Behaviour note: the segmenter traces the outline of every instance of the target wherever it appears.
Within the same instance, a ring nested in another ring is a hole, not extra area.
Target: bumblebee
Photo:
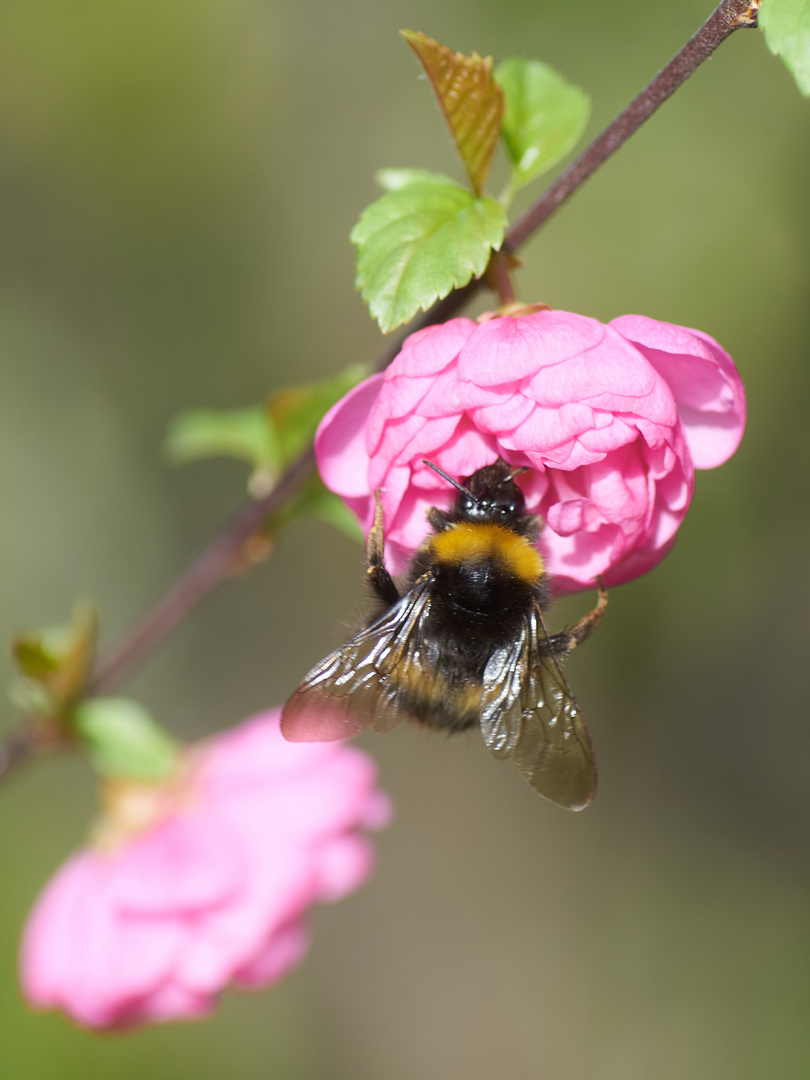
[[[377,492],[375,520],[366,544],[367,575],[377,605],[367,627],[312,669],[284,706],[281,723],[283,735],[290,741],[321,741],[347,737],[368,726],[383,733],[405,718],[452,734],[480,725],[486,745],[497,758],[511,758],[520,775],[541,795],[563,807],[578,811],[590,802],[596,787],[596,768],[590,736],[561,668],[561,661],[597,627],[608,600],[600,581],[597,606],[569,630],[548,635],[542,615],[550,600],[548,578],[536,542],[543,524],[538,516],[526,513],[524,495],[514,478],[521,472],[500,459],[459,483],[430,462],[425,462],[458,490],[454,507],[446,512],[434,507],[427,513],[432,532],[414,555],[403,595],[384,566],[384,540],[381,502]]]

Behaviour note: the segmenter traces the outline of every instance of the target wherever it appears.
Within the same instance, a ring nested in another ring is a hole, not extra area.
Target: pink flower
[[[62,867],[37,902],[24,934],[21,963],[24,993],[37,1008],[60,1008],[81,1024],[92,1027],[116,1027],[205,1015],[215,1006],[218,993],[229,983],[245,988],[267,987],[297,965],[309,946],[304,914],[312,902],[337,900],[357,888],[370,874],[374,850],[358,828],[384,825],[388,812],[385,796],[375,788],[375,766],[364,753],[340,743],[292,745],[279,735],[279,710],[271,710],[193,749],[184,780],[170,788],[128,784],[116,788],[113,818],[106,818],[96,846],[77,852]]]
[[[539,543],[558,593],[586,588],[601,574],[607,585],[628,581],[654,567],[671,547],[692,498],[695,469],[721,465],[738,447],[745,424],[745,394],[733,361],[709,335],[640,316],[625,316],[608,323],[554,309],[476,322],[462,317],[412,334],[384,375],[372,376],[339,402],[324,418],[315,441],[319,468],[326,485],[342,496],[367,531],[374,517],[373,491],[382,489],[387,556],[392,572],[400,572],[429,531],[425,516],[429,506],[450,507],[456,492],[422,461],[426,458],[458,480],[499,458],[532,470],[520,478],[529,509],[547,522]]]

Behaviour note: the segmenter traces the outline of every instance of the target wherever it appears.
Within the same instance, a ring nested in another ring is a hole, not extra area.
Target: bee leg
[[[393,579],[384,566],[384,537],[382,504],[379,490],[374,495],[376,504],[374,521],[368,535],[366,546],[366,556],[368,580],[374,592],[381,601],[390,607],[400,599],[399,593]]]
[[[586,639],[596,628],[599,624],[603,613],[607,605],[607,593],[602,583],[601,577],[597,577],[598,599],[595,607],[568,630],[550,636],[547,640],[548,649],[554,656],[561,657],[565,656]]]

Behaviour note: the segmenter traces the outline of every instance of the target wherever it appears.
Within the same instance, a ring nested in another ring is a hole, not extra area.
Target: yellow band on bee
[[[420,705],[435,708],[451,705],[458,717],[473,716],[478,719],[481,706],[482,686],[474,681],[450,682],[439,670],[431,670],[415,662],[398,664],[389,672],[387,677],[393,686],[409,695],[412,700]]]
[[[476,523],[460,522],[433,536],[430,542],[433,553],[440,563],[450,564],[487,559],[497,560],[509,572],[519,579],[531,583],[537,583],[544,573],[543,560],[536,548],[524,537],[502,526],[489,523]]]

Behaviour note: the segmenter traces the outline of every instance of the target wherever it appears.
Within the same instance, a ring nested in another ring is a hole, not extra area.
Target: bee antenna
[[[513,481],[517,475],[519,475],[530,470],[530,466],[522,466],[517,468],[508,476],[507,476],[503,482]]]
[[[435,464],[426,459],[422,459],[422,463],[430,468],[442,477],[460,492],[464,494],[476,503],[481,502],[469,490],[451,477]]]

